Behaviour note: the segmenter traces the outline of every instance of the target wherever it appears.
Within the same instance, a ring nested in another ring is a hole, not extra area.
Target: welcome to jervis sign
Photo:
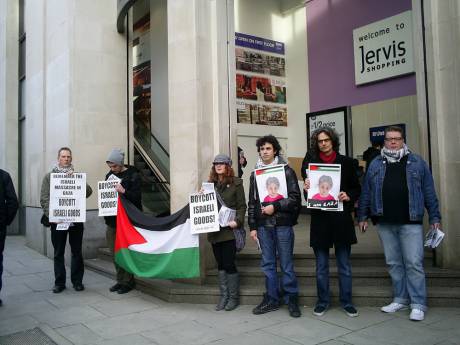
[[[353,30],[354,55],[355,67],[355,84],[359,85],[375,81],[389,78],[414,72],[412,33],[412,15],[410,10],[397,15],[381,20]]]

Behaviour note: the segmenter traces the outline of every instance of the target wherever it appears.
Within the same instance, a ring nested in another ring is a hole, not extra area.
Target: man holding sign
[[[356,171],[353,167],[353,162],[351,158],[344,156],[339,153],[340,144],[338,135],[334,129],[327,127],[323,127],[313,132],[310,142],[311,146],[304,159],[302,166],[302,174],[304,181],[305,198],[311,211],[310,238],[310,245],[313,249],[316,257],[316,278],[318,299],[313,314],[321,317],[327,310],[330,304],[329,275],[329,250],[334,246],[339,277],[340,303],[345,313],[352,318],[358,316],[358,312],[352,303],[352,278],[350,258],[351,250],[351,245],[357,242],[352,214],[355,202],[358,198],[360,193],[360,187]]]
[[[256,165],[256,171],[263,171],[259,175],[263,175],[267,169],[274,169],[269,175],[282,174],[275,179],[269,177],[264,179],[256,178],[255,173],[251,173],[248,209],[248,219],[251,238],[260,244],[262,252],[261,267],[266,279],[266,292],[261,303],[253,309],[253,313],[257,315],[273,311],[279,309],[280,303],[280,285],[284,296],[284,302],[288,304],[289,314],[293,317],[300,317],[301,313],[298,306],[298,285],[293,263],[294,232],[293,227],[297,222],[301,204],[301,197],[296,175],[293,169],[289,167],[280,155],[281,146],[276,138],[272,134],[258,139],[256,144],[260,157]],[[279,257],[281,269],[283,274],[279,285],[277,269],[277,252]],[[277,197],[282,180],[287,194],[281,198]]]
[[[81,212],[86,212],[86,209],[83,210],[79,209],[69,210],[65,207],[76,205],[78,200],[69,197],[78,192],[75,183],[74,168],[72,164],[72,153],[69,147],[64,147],[58,150],[58,160],[51,172],[47,173],[43,179],[41,190],[40,203],[45,216],[50,217],[51,239],[54,250],[54,262],[55,284],[52,292],[59,293],[65,289],[66,275],[64,256],[67,239],[67,234],[69,237],[69,242],[71,249],[71,279],[73,286],[76,291],[83,291],[84,289],[82,282],[84,271],[84,266],[82,254],[82,247],[83,231],[84,227],[82,222],[53,222],[53,218],[58,217],[72,218],[78,214],[77,218],[82,216]],[[50,199],[51,189],[51,174],[59,174],[66,177],[61,179],[70,182],[74,182],[54,187],[65,196],[58,200],[57,205],[62,207],[62,209],[56,208],[50,215],[50,202],[55,201]],[[92,190],[90,186],[86,184],[86,190],[85,195],[87,199],[92,194]],[[86,174],[77,174],[82,175],[86,178]]]
[[[119,149],[114,148],[109,154],[106,162],[110,170],[106,175],[105,181],[113,181],[118,180],[119,182],[114,185],[112,190],[106,193],[121,193],[139,209],[142,210],[141,185],[141,178],[136,168],[128,165],[124,165],[124,153]],[[115,257],[113,257],[117,274],[116,275],[117,283],[109,289],[112,292],[116,292],[119,294],[124,294],[132,290],[135,285],[134,276],[115,263]],[[109,247],[113,253],[116,235],[116,216],[104,216],[107,227],[106,232],[106,239]],[[105,205],[101,203],[100,207]]]

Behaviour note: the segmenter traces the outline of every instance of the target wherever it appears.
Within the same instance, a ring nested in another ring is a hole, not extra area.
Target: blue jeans
[[[409,305],[414,308],[426,311],[426,289],[425,276],[423,264],[424,257],[423,240],[423,228],[421,224],[407,224],[403,225],[385,224],[378,224],[378,232],[384,251],[386,261],[392,281],[393,289],[393,302]]]
[[[287,303],[290,296],[298,295],[298,288],[297,279],[294,271],[293,258],[294,232],[292,226],[279,226],[275,227],[259,227],[257,233],[262,252],[261,264],[261,268],[266,277],[265,282],[267,294],[274,302],[279,303],[280,297],[280,288],[284,295],[284,302]],[[277,271],[277,252],[279,258],[282,275],[281,281],[279,282]]]
[[[335,247],[336,262],[339,276],[339,299],[342,307],[344,308],[352,305],[352,276],[350,260],[351,246],[349,245],[340,245]],[[313,248],[316,258],[316,275],[318,300],[316,305],[319,306],[328,307],[330,303],[329,276],[329,249],[317,248]]]

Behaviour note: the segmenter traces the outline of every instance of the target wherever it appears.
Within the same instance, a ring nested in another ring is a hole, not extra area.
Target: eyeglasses
[[[317,140],[319,144],[323,143],[327,143],[331,141],[331,139],[329,138],[325,139],[320,140],[320,139]]]
[[[391,137],[393,138],[389,137],[391,138],[387,138],[383,139],[386,141],[384,142],[390,142],[394,141],[398,142],[402,140],[404,138],[400,137]]]

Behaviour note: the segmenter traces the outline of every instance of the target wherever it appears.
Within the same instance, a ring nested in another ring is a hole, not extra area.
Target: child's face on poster
[[[274,183],[270,183],[267,187],[267,191],[270,197],[274,197],[278,195],[278,186]]]
[[[323,182],[319,184],[319,189],[320,195],[324,197],[329,195],[329,193],[332,187],[329,183],[325,182]]]

